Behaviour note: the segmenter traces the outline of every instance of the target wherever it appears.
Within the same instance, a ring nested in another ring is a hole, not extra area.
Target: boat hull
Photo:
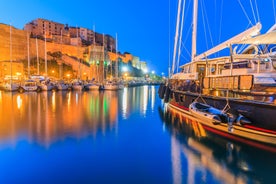
[[[249,145],[253,145],[260,148],[267,147],[269,148],[276,145],[276,131],[258,129],[255,127],[251,125],[246,125],[232,124],[232,131],[229,131],[229,124],[225,123],[214,124],[212,120],[207,118],[205,119],[199,118],[193,115],[186,107],[178,105],[178,104],[174,102],[170,102],[167,104],[167,108],[173,110],[175,115],[176,113],[180,120],[182,120],[187,122],[190,121],[194,122],[199,123],[204,130],[224,137],[249,144]]]
[[[223,109],[227,105],[227,101],[230,108],[240,114],[249,119],[255,127],[262,129],[266,129],[276,131],[276,122],[272,120],[275,116],[276,110],[276,104],[256,101],[239,99],[235,98],[217,97],[209,95],[201,95],[194,93],[174,90],[170,92],[170,97],[169,101],[174,102],[183,107],[187,109],[192,102],[197,99],[199,102],[206,103],[211,106],[218,109]]]

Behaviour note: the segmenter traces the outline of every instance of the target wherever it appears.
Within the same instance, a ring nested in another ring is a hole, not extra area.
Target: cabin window
[[[238,62],[233,62],[233,69],[242,68],[250,68],[251,66],[250,62],[248,61],[242,61]],[[224,69],[230,69],[231,67],[231,63],[227,63],[224,65]]]

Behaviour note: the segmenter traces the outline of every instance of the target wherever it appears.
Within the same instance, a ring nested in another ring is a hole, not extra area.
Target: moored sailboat
[[[181,112],[200,119],[205,128],[211,131],[224,136],[230,134],[235,137],[241,137],[269,144],[276,144],[276,125],[272,120],[276,111],[276,70],[275,66],[276,60],[274,49],[271,45],[276,44],[276,37],[275,26],[265,34],[261,35],[257,35],[260,31],[261,27],[260,23],[215,47],[207,51],[202,54],[196,55],[196,36],[197,0],[194,3],[193,44],[192,57],[191,62],[181,66],[181,72],[175,72],[178,61],[177,56],[178,47],[181,42],[178,38],[179,23],[181,22],[179,13],[176,37],[176,42],[174,50],[174,58],[170,76],[166,86],[160,86],[159,94],[170,107],[181,110]],[[199,104],[206,104],[205,107],[212,108],[222,111],[226,107],[238,113],[240,119],[231,122],[234,131],[229,131],[229,121],[223,124],[213,119],[220,116],[213,114],[200,111]],[[229,56],[223,57],[211,57],[211,55],[227,47],[231,50]],[[248,44],[239,54],[236,51],[238,46]],[[179,0],[178,12],[181,12],[182,2],[183,1]],[[195,99],[198,99],[197,108],[195,108]],[[242,118],[247,123],[241,123]]]

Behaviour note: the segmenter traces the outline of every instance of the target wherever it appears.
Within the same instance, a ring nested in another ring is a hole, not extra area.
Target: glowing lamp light
[[[128,68],[127,67],[123,67],[122,70],[122,71],[127,72],[128,70]]]

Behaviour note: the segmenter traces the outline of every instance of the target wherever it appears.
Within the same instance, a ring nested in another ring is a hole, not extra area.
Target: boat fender
[[[175,101],[177,102],[181,101],[179,99],[179,94],[178,93],[174,93]]]
[[[170,95],[171,93],[171,89],[168,87],[167,87],[165,92],[164,101],[165,103],[169,102]]]
[[[160,97],[161,92],[164,85],[165,84],[160,84],[158,91],[159,97]]]
[[[167,86],[165,85],[163,85],[163,86],[160,93],[160,98],[163,99],[164,97]]]

